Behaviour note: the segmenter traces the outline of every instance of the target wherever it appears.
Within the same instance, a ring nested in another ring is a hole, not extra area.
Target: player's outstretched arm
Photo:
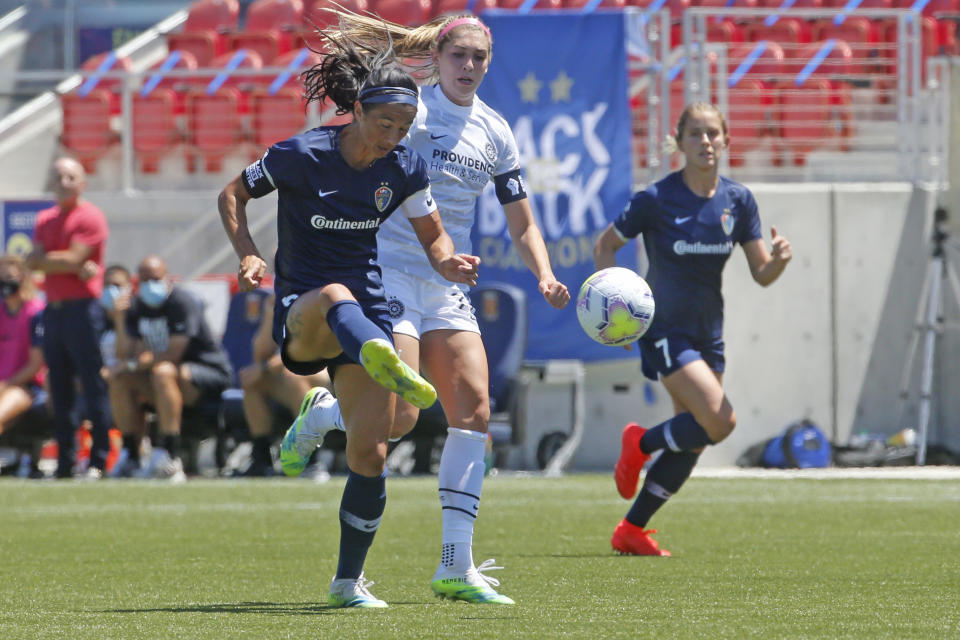
[[[434,210],[431,214],[409,219],[419,240],[425,251],[434,269],[442,276],[449,281],[473,286],[477,284],[478,267],[480,263],[480,258],[472,255],[454,253],[455,248],[452,240],[443,227],[438,211]]]
[[[769,253],[763,239],[759,238],[743,245],[752,276],[756,282],[763,286],[767,286],[773,283],[783,272],[792,257],[792,246],[787,238],[778,234],[776,227],[771,227],[772,249]]]
[[[240,175],[221,191],[218,200],[218,208],[223,226],[240,260],[238,272],[238,283],[241,291],[249,291],[258,288],[266,269],[266,263],[261,256],[249,232],[245,207],[250,197],[243,185]]]
[[[521,258],[538,280],[538,289],[547,301],[554,307],[560,309],[566,306],[570,299],[568,288],[556,278],[551,267],[546,247],[539,229],[534,222],[531,208],[527,199],[522,199],[503,205],[511,238]]]
[[[594,264],[595,268],[599,270],[610,267],[616,266],[615,253],[627,243],[616,231],[611,223],[603,232],[597,240],[593,249]]]

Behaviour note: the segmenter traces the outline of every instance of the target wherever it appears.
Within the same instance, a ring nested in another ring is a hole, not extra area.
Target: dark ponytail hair
[[[361,90],[379,87],[403,87],[417,93],[418,89],[415,81],[398,63],[391,48],[382,52],[370,52],[368,47],[359,46],[343,38],[334,39],[321,32],[330,45],[320,62],[302,73],[307,102],[328,100],[336,105],[338,115],[352,112]]]

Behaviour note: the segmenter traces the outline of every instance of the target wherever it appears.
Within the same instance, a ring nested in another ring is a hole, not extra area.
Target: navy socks
[[[688,451],[702,448],[713,443],[703,427],[698,424],[691,413],[685,412],[675,416],[646,431],[640,443],[641,451],[648,454],[661,449],[668,449],[675,452]]]
[[[677,452],[667,450],[662,453],[647,472],[644,484],[640,492],[626,516],[626,520],[635,526],[644,527],[657,510],[673,495],[680,489],[690,475],[698,460],[700,454],[689,451]]]
[[[340,509],[340,523],[341,533],[339,558],[336,579],[350,578],[358,579],[362,571],[366,556],[384,512],[386,499],[385,484],[386,472],[376,477],[363,476],[348,469],[348,475],[342,498]]]
[[[356,362],[360,362],[360,349],[365,342],[375,338],[388,339],[383,330],[365,316],[359,303],[353,300],[346,300],[334,304],[327,313],[326,320],[337,339],[344,353]]]

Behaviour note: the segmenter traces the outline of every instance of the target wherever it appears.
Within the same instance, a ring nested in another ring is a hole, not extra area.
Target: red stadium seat
[[[228,35],[228,48],[232,50],[247,48],[258,52],[265,63],[269,64],[279,55],[291,49],[293,45],[293,34],[302,24],[303,8],[302,0],[256,0],[247,10],[245,30]]]
[[[666,0],[662,6],[670,11],[671,20],[675,22],[680,21],[685,10],[692,5],[691,0]],[[628,5],[645,9],[651,5],[654,0],[629,0]]]
[[[728,129],[731,140],[730,155],[731,164],[738,166],[743,163],[742,152],[758,147],[764,138],[771,136],[775,131],[774,90],[758,79],[745,79],[728,89]]]
[[[497,8],[497,4],[496,0],[473,0],[471,8],[471,0],[436,0],[434,4],[433,15],[454,14],[466,13],[469,6],[474,14],[478,14],[483,11],[490,9]]]
[[[171,89],[174,93],[174,114],[179,115],[185,114],[184,101],[184,96],[191,87],[195,86],[197,82],[196,78],[165,75],[171,71],[194,71],[199,67],[196,58],[188,51],[171,52],[170,56],[176,56],[172,60],[169,58],[153,65],[150,70],[151,72],[144,76],[144,85],[136,95],[144,97],[156,89]]]
[[[728,19],[724,19],[717,21],[713,20],[707,21],[707,42],[721,42],[731,44],[740,43],[745,40],[745,35],[743,29],[732,20]]]
[[[948,20],[945,19],[936,21],[937,28],[938,54],[954,56],[960,55],[960,43],[958,43],[958,22],[955,20]]]
[[[761,80],[769,84],[781,80],[784,72],[784,51],[778,44],[772,41],[763,41],[763,48],[747,71],[748,77]],[[761,43],[744,43],[730,48],[728,56],[728,75],[732,75],[756,48]]]
[[[190,7],[187,19],[181,32],[165,34],[169,51],[180,50],[190,51],[194,55],[201,66],[206,66],[212,58],[227,50],[226,33],[237,28],[239,15],[239,4],[237,0],[199,0]]]
[[[197,77],[198,82],[191,93],[199,93],[216,90],[218,86],[211,87],[211,83],[215,83],[221,87],[232,87],[241,92],[239,106],[241,113],[246,113],[247,109],[246,95],[251,90],[268,82],[272,81],[273,77],[266,78],[258,74],[252,74],[234,73],[238,69],[260,69],[264,66],[259,54],[251,50],[243,49],[233,52],[229,52],[214,59],[210,65],[210,69]]]
[[[822,8],[823,4],[823,0],[797,0],[790,6],[793,8]],[[783,5],[786,0],[759,0],[758,5],[759,8],[777,8]]]
[[[324,9],[337,9],[337,5],[355,13],[364,14],[369,11],[372,3],[367,0],[305,0],[302,19],[303,25],[310,30],[317,28],[324,28],[334,22],[332,14]]]
[[[845,141],[850,132],[850,96],[848,86],[844,83],[837,85],[823,78],[812,78],[800,86],[793,85],[781,87],[779,93],[781,120],[780,136],[783,147],[794,164],[799,165],[805,162],[806,154],[817,148],[845,149],[847,145]]]
[[[189,138],[191,152],[188,156],[188,171],[192,172],[196,170],[197,158],[202,159],[206,172],[216,172],[221,170],[223,157],[234,149],[242,140],[242,134],[240,108],[241,98],[240,93],[235,87],[223,86],[210,95],[205,92],[191,92],[187,97],[187,109]]]
[[[198,0],[190,6],[187,19],[184,25],[184,31],[193,31],[208,30],[219,31],[237,28],[239,18],[240,6],[238,0]]]
[[[117,56],[113,51],[102,53],[89,58],[81,65],[81,70],[84,74],[84,80],[78,89],[78,93],[83,94],[95,88],[106,90],[110,95],[111,114],[116,115],[121,112],[121,97],[125,79],[120,77],[103,77],[99,74],[122,71],[127,72],[132,71],[132,64],[130,58],[123,56]]]
[[[862,0],[856,8],[859,9],[889,9],[894,7],[894,3],[893,0]],[[847,5],[848,0],[824,0],[823,4],[824,8],[837,8],[842,9]]]
[[[306,124],[306,115],[302,92],[299,88],[289,87],[282,87],[276,93],[271,94],[264,90],[257,90],[250,97],[250,108],[253,132],[253,142],[256,149],[256,156],[262,155],[263,151],[276,142],[287,138],[303,130]]]
[[[831,85],[829,81],[824,79],[816,79],[807,82],[801,87],[783,87],[779,92],[781,119],[780,134],[786,147],[792,152],[793,164],[804,164],[805,155],[829,135],[828,121],[830,108]]]
[[[94,173],[97,161],[117,139],[110,127],[110,92],[104,89],[93,89],[87,95],[82,97],[77,94],[67,94],[60,96],[63,112],[63,128],[61,138],[62,145],[76,156],[88,173]]]
[[[563,8],[563,0],[540,0],[534,5],[533,9],[559,9]],[[521,7],[526,0],[497,0],[497,7],[501,9],[517,9]]]
[[[938,21],[931,17],[924,16],[920,24],[922,45],[921,43],[922,54],[924,58],[934,55],[950,54],[952,48],[956,46],[956,22],[945,20]],[[877,48],[882,48],[883,52],[881,57],[886,58],[888,63],[887,68],[889,73],[895,73],[896,57],[896,46],[898,35],[896,19],[884,19],[878,23],[879,39],[882,44]]]
[[[789,49],[796,49],[795,45],[811,42],[812,38],[812,29],[806,21],[794,18],[781,18],[769,26],[761,22],[745,25],[746,40],[752,42],[763,40],[770,40],[776,42],[784,47],[785,51]]]
[[[960,11],[960,0],[931,0],[923,7],[922,14],[925,16],[935,17],[939,13],[955,13]],[[894,0],[894,7],[908,9],[914,5],[916,0]]]
[[[175,120],[175,114],[178,97],[173,89],[166,87],[160,87],[145,95],[136,94],[133,99],[133,117],[132,121],[133,137],[133,148],[139,160],[142,171],[146,173],[157,173],[160,158],[170,150],[179,140],[179,133]]]
[[[626,0],[601,0],[601,1],[597,8],[623,8],[630,5]],[[590,0],[564,0],[563,7],[570,9],[575,9],[583,7],[592,1]],[[479,12],[481,10],[478,6],[475,11]]]
[[[828,53],[818,66],[811,71],[811,77],[824,77],[835,82],[848,79],[854,69],[854,57],[852,49],[845,41],[837,39]],[[792,57],[788,56],[785,70],[795,76],[802,71],[811,60],[820,53],[826,42],[814,42],[806,45],[802,48]]]
[[[261,82],[264,88],[273,88],[278,79],[282,82],[278,87],[292,87],[302,92],[302,85],[299,75],[302,71],[311,67],[320,62],[320,55],[306,48],[302,48],[297,50],[288,52],[277,58],[271,66],[284,69],[279,75],[271,76],[265,75]],[[296,62],[295,68],[290,67]]]
[[[876,31],[870,20],[864,17],[856,16],[849,16],[840,24],[835,24],[833,19],[826,19],[818,20],[813,23],[813,40],[818,41],[824,41],[832,38],[846,41],[851,47],[855,60],[862,64],[866,63],[867,59],[874,54],[877,37]]]
[[[431,0],[375,0],[370,10],[375,14],[388,21],[404,25],[418,26],[429,21],[432,11]]]
[[[692,0],[690,7],[697,7],[731,8],[741,9],[746,8],[757,8],[758,4],[758,0],[735,0],[731,3],[726,0]]]
[[[165,35],[169,52],[177,51],[188,52],[198,61],[199,66],[207,66],[214,57],[226,50],[226,43],[219,35],[211,31],[171,33]]]

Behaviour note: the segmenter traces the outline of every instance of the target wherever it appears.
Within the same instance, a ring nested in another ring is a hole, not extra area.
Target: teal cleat
[[[299,413],[281,442],[280,456],[282,469],[287,476],[296,477],[302,473],[315,449],[322,445],[326,433],[337,426],[339,411],[336,399],[325,387],[314,387],[308,391],[302,402]]]
[[[336,579],[332,581],[328,597],[328,605],[333,608],[387,608],[387,603],[370,594],[369,587],[375,583],[368,581],[362,575],[357,579]]]
[[[431,588],[438,597],[464,601],[475,604],[498,604],[511,605],[515,604],[514,600],[495,591],[492,587],[500,584],[499,580],[483,574],[483,570],[503,569],[494,565],[495,559],[485,560],[479,567],[472,567],[465,573],[450,571],[442,567],[438,569],[431,583]]]
[[[391,343],[385,339],[375,338],[364,343],[360,350],[361,363],[370,376],[378,383],[401,396],[404,400],[421,409],[426,409],[435,403],[437,395],[434,387],[400,359]]]

